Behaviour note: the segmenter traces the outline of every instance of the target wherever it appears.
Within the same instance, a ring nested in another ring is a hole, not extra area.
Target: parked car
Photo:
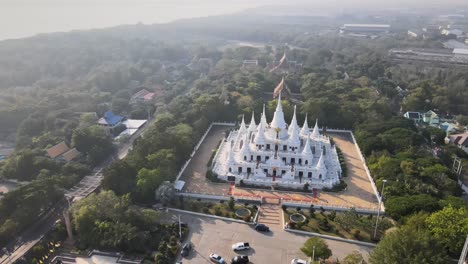
[[[267,226],[263,224],[256,224],[255,226],[255,230],[262,232],[268,232],[270,231],[268,226]]]
[[[182,248],[181,251],[181,256],[184,257],[188,256],[189,255],[192,248],[190,241],[189,243],[185,243]]]
[[[181,227],[187,228],[188,226],[188,224],[184,222],[181,221],[180,224]],[[173,224],[176,225],[178,226],[179,225],[179,221],[177,221]]]
[[[224,259],[220,256],[214,253],[211,253],[209,256],[209,258],[212,262],[220,264],[224,264],[226,263]]]
[[[240,256],[236,256],[231,259],[231,264],[238,264],[249,263],[249,259],[248,256],[242,255],[238,255]]]
[[[248,242],[239,242],[232,245],[232,250],[236,251],[241,250],[251,249],[250,248],[250,246]]]
[[[291,262],[291,264],[307,264],[307,261],[300,259],[295,258],[295,260],[294,258]]]

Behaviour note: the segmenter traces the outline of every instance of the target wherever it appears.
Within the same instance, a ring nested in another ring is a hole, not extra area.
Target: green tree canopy
[[[465,207],[455,208],[450,205],[441,210],[432,214],[425,220],[429,230],[433,233],[435,238],[439,241],[447,248],[449,253],[454,256],[458,256],[462,249],[468,232],[468,209]]]
[[[444,264],[449,263],[449,258],[440,242],[432,236],[429,232],[417,230],[408,225],[391,232],[384,237],[370,255],[370,263],[375,264],[400,264],[404,263],[437,264]]]
[[[324,240],[318,237],[310,237],[304,244],[302,248],[301,246],[301,250],[307,257],[312,257],[314,252],[314,246],[315,248],[315,259],[321,258],[322,259],[328,259],[332,254],[332,252]]]

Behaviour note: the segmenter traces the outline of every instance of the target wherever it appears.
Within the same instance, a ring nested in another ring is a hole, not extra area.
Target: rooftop
[[[117,124],[123,120],[124,118],[124,117],[117,115],[116,115],[111,111],[107,111],[102,118],[99,119],[98,123],[102,125],[108,125],[113,126]]]
[[[386,24],[345,24],[342,26],[347,27],[372,27],[379,28],[383,27],[386,28],[390,28],[390,25]]]
[[[47,150],[48,155],[52,158],[56,158],[68,151],[70,150],[70,149],[64,141],[63,141],[58,144],[48,149]]]

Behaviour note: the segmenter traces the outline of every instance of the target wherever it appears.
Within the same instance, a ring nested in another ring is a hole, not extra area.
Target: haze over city
[[[348,8],[403,8],[422,7],[426,8],[435,7],[459,6],[468,4],[464,0],[434,1],[406,1],[400,0],[387,2],[366,0],[335,0],[326,2],[315,0],[308,1],[302,0],[283,1],[279,0],[259,0],[255,1],[243,0],[222,1],[216,0],[156,0],[152,1],[144,0],[120,0],[116,1],[106,0],[65,0],[61,1],[55,0],[0,0],[0,24],[4,26],[0,30],[0,39],[18,38],[30,36],[40,33],[45,33],[110,27],[125,24],[131,24],[142,23],[147,24],[168,22],[183,18],[188,18],[227,14],[238,12],[248,9],[263,6],[283,6],[288,9],[296,7],[301,10],[300,6],[305,6],[309,8],[323,8],[338,11]]]

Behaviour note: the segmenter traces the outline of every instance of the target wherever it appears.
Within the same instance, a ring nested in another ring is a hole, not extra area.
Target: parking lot
[[[238,253],[244,255],[248,255],[250,259],[250,263],[269,264],[289,264],[293,258],[298,258],[306,259],[300,248],[308,237],[306,236],[289,233],[280,229],[276,229],[269,233],[261,233],[254,230],[252,226],[244,224],[203,217],[181,214],[181,220],[189,224],[190,230],[189,239],[193,245],[193,249],[187,258],[182,259],[182,263],[204,264],[211,263],[208,258],[210,253],[215,253],[221,255],[229,264],[231,258],[238,254],[231,250],[231,245],[238,242],[249,242],[251,246],[251,250],[246,250]],[[333,253],[333,258],[337,257],[341,259],[354,250],[357,250],[367,256],[371,249],[363,246],[331,240],[326,240]]]

